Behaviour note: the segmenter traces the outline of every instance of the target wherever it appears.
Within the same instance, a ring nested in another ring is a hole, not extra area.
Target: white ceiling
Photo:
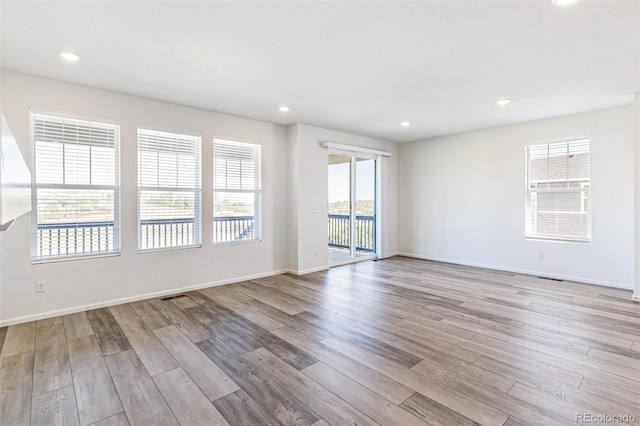
[[[399,142],[621,105],[632,101],[631,94],[640,91],[640,1],[584,1],[565,7],[553,6],[549,0],[531,1],[319,2],[53,2],[3,1],[1,5],[2,68],[281,124],[304,123]],[[73,65],[58,57],[63,48],[78,53],[82,59]],[[505,96],[514,100],[507,107],[497,107],[494,101]],[[290,113],[280,113],[277,106],[290,105]],[[398,124],[409,119],[413,124],[405,129]]]

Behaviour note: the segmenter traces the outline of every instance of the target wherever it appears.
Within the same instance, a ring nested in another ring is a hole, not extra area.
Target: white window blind
[[[590,174],[590,138],[579,139],[526,146],[527,158],[527,196],[526,237],[578,241],[590,241],[591,237]]]
[[[201,242],[201,181],[200,164],[201,140],[199,136],[138,128],[139,220],[139,229],[138,238],[140,250],[146,250],[178,247],[199,246]]]
[[[116,253],[120,251],[119,182],[119,125],[59,116],[31,113],[33,151],[32,260],[39,260]]]
[[[214,139],[213,165],[214,209],[214,243],[225,243],[237,241],[261,240],[261,146],[257,144],[218,139]]]

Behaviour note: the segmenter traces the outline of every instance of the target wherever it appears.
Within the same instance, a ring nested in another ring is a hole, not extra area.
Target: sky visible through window
[[[343,201],[349,201],[350,196],[349,173],[349,163],[333,164],[329,168],[329,187],[328,202],[331,203]],[[357,170],[356,189],[356,201],[367,200],[374,200],[375,190],[375,160],[358,161],[356,166]]]

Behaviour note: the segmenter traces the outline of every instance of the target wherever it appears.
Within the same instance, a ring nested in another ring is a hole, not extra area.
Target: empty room
[[[640,423],[640,0],[424,1],[0,1],[0,101],[2,117],[0,148],[0,425],[399,425],[555,425]]]

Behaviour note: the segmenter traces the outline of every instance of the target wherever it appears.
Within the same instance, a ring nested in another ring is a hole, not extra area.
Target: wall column
[[[634,196],[634,204],[635,208],[634,219],[634,288],[633,299],[640,302],[640,92],[634,95],[634,120],[635,124],[634,145],[635,149],[634,170],[635,175]]]

